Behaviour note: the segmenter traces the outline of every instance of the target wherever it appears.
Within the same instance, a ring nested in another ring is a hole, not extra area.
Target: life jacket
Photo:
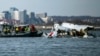
[[[6,32],[8,30],[5,28],[4,27],[3,32]]]
[[[25,27],[25,31],[28,32],[30,31],[30,28],[29,27]]]
[[[7,32],[10,32],[10,30],[11,29],[7,28]]]
[[[27,29],[28,33],[30,30],[30,28],[28,26]]]
[[[15,30],[18,31],[19,31],[18,27],[17,26]]]

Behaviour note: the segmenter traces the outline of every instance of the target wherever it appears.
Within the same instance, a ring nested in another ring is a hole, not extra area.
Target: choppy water
[[[100,56],[100,40],[99,36],[98,38],[48,38],[38,37],[32,38],[26,37],[28,38],[0,38],[0,56]]]

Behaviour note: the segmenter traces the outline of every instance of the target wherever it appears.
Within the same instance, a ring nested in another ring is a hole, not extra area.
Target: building
[[[19,10],[17,8],[13,7],[11,7],[10,10],[11,15],[11,19],[18,20],[19,20]]]
[[[46,23],[48,23],[48,17],[44,17],[46,18],[40,18]]]
[[[20,22],[20,20],[19,11],[14,11],[11,13],[11,17],[13,24],[19,24]]]
[[[5,23],[9,24],[8,20],[5,19],[5,13],[0,13],[0,24],[4,24]]]
[[[23,24],[28,24],[29,20],[27,13],[27,11],[25,9],[24,11],[20,11],[19,14],[20,19],[19,17],[20,20],[20,23]]]
[[[41,14],[36,14],[36,18],[41,18],[42,21],[46,23],[48,22],[48,20],[47,13],[39,13]]]
[[[5,16],[5,14],[4,13],[0,13],[0,20],[3,20]]]
[[[24,19],[24,24],[29,24],[29,15],[27,14],[27,10],[25,10],[23,11]]]
[[[29,18],[29,24],[36,24],[37,22],[36,18],[35,17],[35,13],[33,12],[31,12],[29,16],[30,20]]]
[[[20,23],[23,24],[24,24],[24,12],[22,11],[20,11],[19,14]]]
[[[8,11],[3,11],[4,15],[4,18],[8,20],[12,19],[11,18],[11,13]]]
[[[19,11],[13,11],[13,14],[12,19],[16,20],[20,20],[19,13]]]
[[[40,14],[36,14],[36,17],[40,18],[44,18],[47,17],[47,13],[38,13]]]

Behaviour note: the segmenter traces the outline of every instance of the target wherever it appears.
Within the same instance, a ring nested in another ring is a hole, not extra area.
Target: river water
[[[34,37],[24,37],[26,38],[20,37],[16,38],[14,37],[8,38],[4,38],[0,37],[0,56],[100,56],[100,39],[99,34],[100,36],[100,31],[96,33],[94,31],[93,33],[97,35],[97,38],[71,38],[66,36],[66,37],[57,38],[53,38],[37,37],[32,38]]]
[[[62,38],[51,38],[37,37],[31,38],[33,37],[28,37],[24,38],[20,37],[18,38],[0,38],[0,56],[99,56],[100,54],[100,40],[99,36],[98,38],[64,38],[66,37]]]

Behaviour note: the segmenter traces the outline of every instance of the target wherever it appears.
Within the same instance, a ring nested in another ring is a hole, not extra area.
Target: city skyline
[[[1,4],[0,7],[1,7],[0,12],[7,10],[9,10],[10,7],[15,7],[22,11],[23,10],[25,9],[29,12],[42,13],[47,12],[49,16],[54,16],[52,15],[57,16],[55,15],[60,16],[100,16],[100,12],[99,11],[100,9],[99,4],[100,0],[74,0],[76,1],[70,0],[58,0],[60,1],[56,0],[25,0],[27,1],[23,0],[11,0],[5,1],[7,0],[2,0],[0,3]]]

